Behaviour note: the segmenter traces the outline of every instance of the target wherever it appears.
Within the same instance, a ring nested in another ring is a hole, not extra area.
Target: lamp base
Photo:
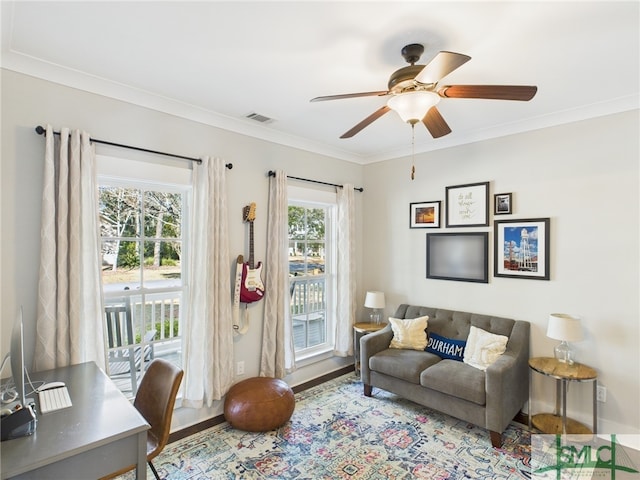
[[[370,320],[372,324],[379,325],[381,322],[381,315],[379,310],[378,309],[374,309],[372,313],[370,315]]]
[[[555,357],[558,361],[562,363],[566,363],[570,365],[574,364],[574,353],[571,349],[569,345],[566,341],[562,341],[559,345],[555,347],[554,351]]]

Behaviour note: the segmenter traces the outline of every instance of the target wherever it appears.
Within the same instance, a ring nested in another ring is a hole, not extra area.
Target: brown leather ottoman
[[[246,431],[259,432],[274,430],[289,420],[294,410],[295,404],[295,398],[292,390],[283,380],[267,377],[256,377],[244,380],[232,386],[226,396],[224,404],[224,415],[229,424],[235,428]]]

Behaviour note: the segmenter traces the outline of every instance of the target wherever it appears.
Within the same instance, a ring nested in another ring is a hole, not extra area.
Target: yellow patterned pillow
[[[394,334],[389,347],[397,349],[405,349],[424,350],[427,344],[427,337],[426,330],[429,316],[424,316],[412,319],[400,319],[389,317],[389,321]]]

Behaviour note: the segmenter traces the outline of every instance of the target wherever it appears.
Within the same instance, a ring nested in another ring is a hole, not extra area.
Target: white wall
[[[409,178],[410,158],[400,158],[365,167],[365,190],[379,195],[366,197],[364,225],[364,255],[362,291],[373,287],[386,292],[389,316],[401,302],[505,316],[529,321],[532,325],[531,356],[552,356],[555,342],[545,336],[548,315],[553,312],[573,313],[582,317],[586,338],[575,345],[579,361],[598,369],[600,382],[607,388],[607,402],[599,404],[600,430],[605,433],[640,433],[639,272],[639,177],[638,111],[624,113],[424,154],[416,158],[417,178],[412,182]],[[441,228],[434,231],[490,231],[490,282],[485,284],[426,279],[426,229],[409,229],[409,202],[444,200],[445,186],[490,181],[491,194],[513,192],[513,215],[499,216],[495,219],[550,217],[551,221],[551,281],[493,278],[493,228]],[[569,393],[569,414],[591,425],[591,384],[573,383]],[[554,401],[553,381],[535,377],[533,414],[550,407]]]
[[[268,170],[283,169],[289,175],[342,184],[346,182],[361,186],[363,178],[363,168],[359,165],[251,138],[166,114],[37,79],[2,69],[2,84],[1,245],[1,355],[8,351],[8,337],[18,306],[24,305],[26,341],[29,365],[33,353],[40,246],[39,242],[44,138],[35,133],[34,126],[49,123],[57,130],[63,126],[85,129],[96,138],[194,157],[205,155],[217,156],[234,165],[228,174],[230,245],[230,263],[234,264],[238,254],[248,254],[247,227],[242,221],[242,207],[252,202],[257,202],[257,217],[255,223],[255,261],[265,258],[266,219],[268,192]],[[251,329],[246,335],[235,339],[235,361],[244,361],[246,374],[238,379],[258,375],[261,345],[263,301],[249,306]],[[287,380],[292,384],[302,383],[350,363],[352,359],[334,358],[298,370]],[[97,154],[149,160],[149,156],[132,151],[96,145]],[[221,407],[217,402],[212,409],[194,418],[193,412],[181,412],[176,417],[178,423],[187,424],[204,417],[221,413]],[[362,196],[356,193],[357,211],[361,212]],[[358,252],[362,251],[361,236],[357,236]],[[177,165],[189,166],[188,162],[170,162]]]

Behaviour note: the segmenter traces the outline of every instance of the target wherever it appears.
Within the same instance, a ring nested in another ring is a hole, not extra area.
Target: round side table
[[[529,378],[529,427],[533,426],[544,433],[555,434],[597,434],[597,373],[593,368],[579,363],[567,364],[550,357],[536,357],[529,360],[530,373]],[[593,432],[584,425],[567,417],[567,394],[568,382],[593,382]],[[556,379],[556,410],[554,414],[544,413],[531,416],[532,377],[533,371],[538,373]]]
[[[354,332],[354,359],[355,371],[356,375],[360,375],[360,338],[365,335],[371,333],[375,332],[385,327],[387,323],[358,322],[354,324],[353,328]]]

